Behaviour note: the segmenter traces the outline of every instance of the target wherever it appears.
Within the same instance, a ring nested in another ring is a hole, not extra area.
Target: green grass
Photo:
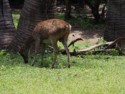
[[[41,68],[39,60],[35,66],[31,66],[30,64],[24,64],[22,59],[19,54],[15,54],[15,55],[11,53],[1,52],[0,55],[0,94],[124,94],[125,92],[125,60],[124,56],[120,56],[102,55],[87,55],[80,57],[71,57],[71,67],[70,69],[66,68],[66,56],[60,55],[58,57],[57,63],[55,69],[52,69],[48,66],[51,64],[51,60],[47,59],[52,56],[46,57],[46,59],[45,59],[47,67]],[[40,61],[40,56],[39,59]]]
[[[15,10],[11,13],[14,13],[12,15],[14,24],[17,29],[19,19],[20,17],[19,12],[20,14],[19,10]]]
[[[18,14],[14,14],[14,15],[11,16],[15,19],[12,20],[14,20],[14,24],[17,29],[18,23],[18,21],[20,16]]]

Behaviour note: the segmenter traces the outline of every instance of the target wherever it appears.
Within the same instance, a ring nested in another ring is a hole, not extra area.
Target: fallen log
[[[88,53],[95,54],[100,53],[104,52],[102,53],[106,52],[110,52],[112,50],[100,50],[96,51],[94,49],[98,48],[104,46],[102,47],[110,45],[112,42],[105,42],[107,43],[103,43],[97,44],[88,48],[76,51],[75,49],[72,53],[71,51],[70,54],[73,56],[80,55],[84,55]],[[59,51],[63,54],[65,54],[67,53],[63,50]],[[92,51],[93,49],[94,51]]]
[[[116,40],[110,42],[102,43],[91,46],[88,48],[87,48],[80,50],[76,51],[74,48],[74,51],[69,53],[73,56],[81,55],[84,55],[88,53],[94,54],[103,53],[111,53],[113,50],[114,49],[118,51],[119,55],[124,55],[123,51],[124,49],[125,43],[123,43],[125,39],[125,37],[119,37],[121,38],[117,38]],[[70,43],[69,47],[79,40],[81,39],[77,39],[75,40],[74,40]],[[63,50],[59,51],[63,54],[65,54],[67,53]],[[97,48],[101,48],[102,46],[102,49],[100,50],[94,50]]]
[[[113,43],[114,42],[105,42],[107,43],[103,43],[97,44],[95,45],[85,49],[79,50],[81,52],[87,52],[100,47],[104,47],[109,45]]]
[[[119,55],[124,55],[125,53],[124,54],[125,48],[125,37],[120,37],[118,38],[112,42],[112,43],[105,48],[106,49],[112,49],[112,48],[116,49],[119,53]]]
[[[122,37],[118,38],[115,40],[104,49],[114,48],[116,46],[121,46],[125,45],[125,43],[122,44],[122,42],[125,42],[125,37]]]

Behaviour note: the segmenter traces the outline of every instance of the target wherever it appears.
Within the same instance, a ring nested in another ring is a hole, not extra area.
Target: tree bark
[[[0,0],[0,49],[8,48],[8,47],[12,41],[13,38],[16,30],[15,29],[12,19],[11,11],[8,0]]]
[[[104,33],[104,39],[107,41],[112,41],[120,37],[125,37],[125,0],[108,0],[107,7],[108,5],[108,8],[106,16],[107,22],[106,29]]]
[[[66,7],[65,18],[66,19],[70,19],[71,17],[71,0],[65,0]]]

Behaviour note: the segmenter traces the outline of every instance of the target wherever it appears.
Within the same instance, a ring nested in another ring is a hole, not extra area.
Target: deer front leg
[[[40,49],[40,38],[37,38],[35,41],[35,56],[37,54]],[[36,56],[33,57],[32,66],[34,65],[36,60]]]

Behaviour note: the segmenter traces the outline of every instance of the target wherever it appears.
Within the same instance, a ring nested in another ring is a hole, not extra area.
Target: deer
[[[37,24],[32,32],[32,34],[31,34],[35,44],[35,54],[39,53],[40,47],[42,51],[41,50],[42,56],[42,61],[43,63],[43,58],[45,51],[46,45],[47,45],[51,44],[54,50],[53,51],[54,54],[51,67],[54,68],[57,58],[57,56],[59,52],[58,46],[57,43],[59,41],[63,44],[65,51],[66,49],[67,57],[67,65],[69,69],[70,67],[70,55],[69,50],[67,44],[68,37],[70,32],[71,32],[71,25],[67,22],[63,20],[59,19],[47,19],[49,20],[41,21]],[[28,56],[24,54],[22,54],[23,57],[26,64],[28,62],[27,57],[28,59]],[[35,58],[36,60],[35,56],[32,62],[32,65],[36,64],[35,63]]]

